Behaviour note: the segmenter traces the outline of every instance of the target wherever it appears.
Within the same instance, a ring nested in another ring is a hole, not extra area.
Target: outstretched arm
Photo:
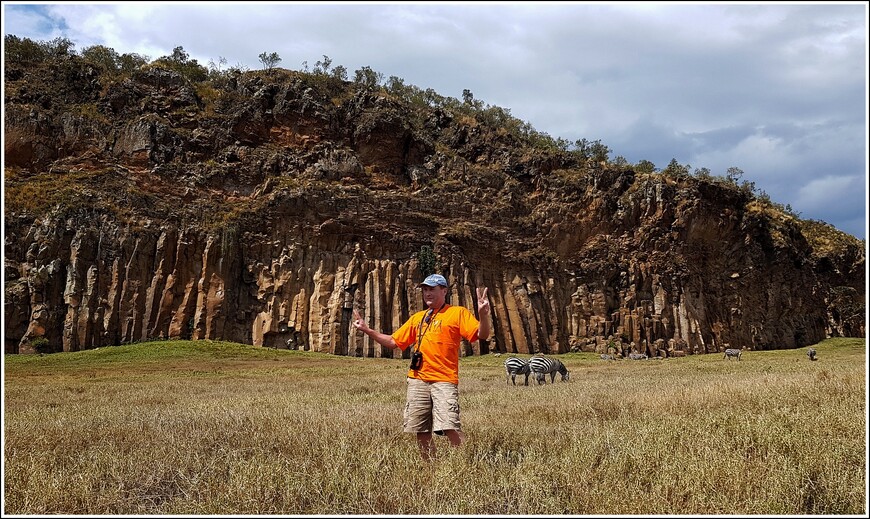
[[[490,316],[491,310],[487,295],[489,289],[485,287],[477,287],[478,310],[479,322],[478,339],[486,340],[489,339],[491,329]]]
[[[381,333],[371,329],[363,319],[359,313],[358,310],[354,309],[354,320],[352,323],[355,328],[369,336],[376,342],[385,347],[393,349],[398,347],[395,341],[391,335]]]

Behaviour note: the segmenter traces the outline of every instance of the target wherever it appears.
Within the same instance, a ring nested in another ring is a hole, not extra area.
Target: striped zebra
[[[562,381],[568,382],[569,378],[569,371],[560,360],[536,356],[530,359],[529,364],[531,371],[534,375],[539,385],[545,384],[546,375],[549,374],[551,379],[551,383],[554,383],[556,373],[558,372],[561,376]]]
[[[724,351],[724,354],[723,359],[726,359],[726,357],[729,361],[731,357],[735,357],[739,362],[741,355],[741,350],[737,349],[729,348]]]
[[[817,353],[815,349],[813,348],[808,348],[807,352],[806,353],[809,359],[809,360],[813,361],[817,360],[817,356],[816,358]]]
[[[645,353],[635,353],[633,352],[629,354],[629,359],[632,360],[648,360],[648,355]]]
[[[528,361],[515,357],[510,357],[504,361],[505,370],[508,382],[513,381],[513,384],[516,385],[515,379],[517,375],[525,375],[525,385],[528,386],[528,381],[530,373],[530,367]]]

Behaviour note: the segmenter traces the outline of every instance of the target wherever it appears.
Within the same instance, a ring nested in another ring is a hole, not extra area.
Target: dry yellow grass
[[[819,361],[810,362],[802,350],[745,353],[741,361],[725,361],[719,354],[663,360],[605,362],[590,353],[559,356],[572,371],[571,382],[529,387],[506,385],[501,355],[461,359],[462,418],[468,441],[457,450],[438,437],[438,459],[428,464],[420,460],[412,437],[401,432],[406,360],[341,357],[213,342],[161,342],[43,356],[4,356],[4,514],[580,514],[867,514],[866,341],[842,339],[818,344]]]

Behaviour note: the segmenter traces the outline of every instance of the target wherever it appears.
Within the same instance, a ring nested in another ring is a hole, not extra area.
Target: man
[[[427,309],[414,314],[392,335],[384,334],[371,329],[355,309],[353,326],[385,347],[405,349],[414,346],[411,365],[407,375],[407,391],[404,415],[404,432],[415,433],[423,460],[434,458],[436,449],[432,433],[446,435],[453,447],[463,444],[464,436],[461,430],[458,385],[459,353],[460,343],[462,336],[470,342],[480,339],[487,340],[490,334],[490,307],[487,297],[487,288],[477,288],[479,322],[470,310],[463,307],[456,307],[446,304],[447,280],[439,274],[431,274],[420,284]]]

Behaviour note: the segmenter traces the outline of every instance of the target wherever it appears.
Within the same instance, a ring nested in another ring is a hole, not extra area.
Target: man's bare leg
[[[417,440],[421,456],[424,460],[428,461],[434,458],[436,453],[436,447],[431,432],[427,432],[423,433],[417,433]]]
[[[453,447],[458,447],[463,443],[464,439],[464,435],[461,431],[455,430],[445,430],[444,432]]]

